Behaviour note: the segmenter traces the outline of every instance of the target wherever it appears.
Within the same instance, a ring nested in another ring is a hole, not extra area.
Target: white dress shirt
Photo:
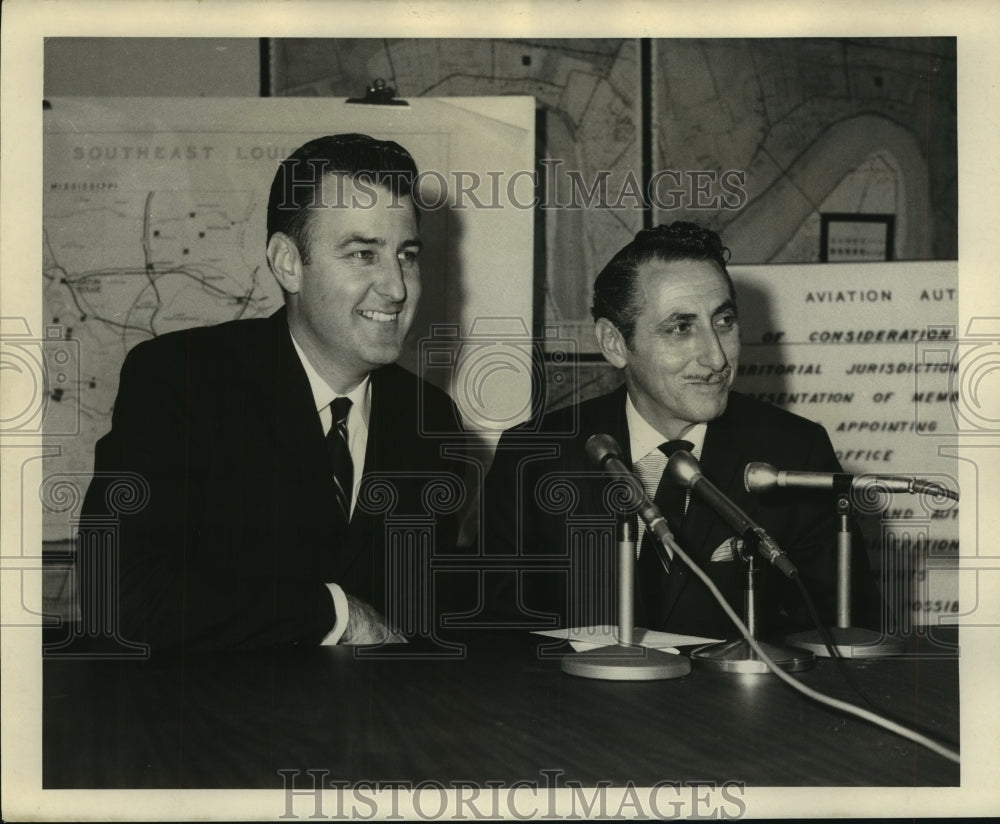
[[[631,453],[634,472],[642,482],[650,498],[654,497],[668,460],[658,447],[668,439],[645,420],[635,407],[630,396],[626,398],[626,421],[628,427]],[[702,422],[690,425],[678,438],[692,442],[693,448],[690,453],[696,460],[700,458],[707,430],[707,423]],[[637,545],[637,557],[641,552],[642,544],[646,530],[644,528],[639,530]],[[685,497],[685,513],[690,500],[690,488]],[[672,558],[673,554],[668,546],[667,550]]]
[[[348,397],[352,403],[346,423],[348,434],[348,446],[354,468],[350,510],[353,514],[362,478],[367,445],[371,407],[370,377],[366,376],[361,383],[344,396],[339,396],[319,374],[292,335],[292,343],[306,373],[324,433],[329,433],[333,423],[330,405],[337,397]],[[349,611],[346,595],[338,584],[329,582],[327,586],[333,599],[336,616],[336,624],[321,643],[325,645],[334,645],[340,640],[347,626]]]

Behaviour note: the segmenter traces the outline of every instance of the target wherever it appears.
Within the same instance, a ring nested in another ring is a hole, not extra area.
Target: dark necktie
[[[351,503],[353,488],[354,469],[349,447],[347,421],[352,403],[346,396],[335,399],[330,405],[333,421],[326,438],[326,443],[331,459],[333,475],[335,483],[335,501],[342,530],[345,531],[350,521]]]
[[[639,612],[647,626],[655,625],[669,580],[668,574],[671,564],[665,567],[657,547],[659,542],[647,529],[644,535],[637,567],[637,586],[641,608]],[[675,537],[679,536],[685,508],[686,489],[672,481],[664,469],[652,501],[662,513]],[[677,440],[662,443],[658,449],[668,458],[677,451],[684,450],[691,452],[694,447],[689,441]],[[675,557],[673,563],[681,563]]]

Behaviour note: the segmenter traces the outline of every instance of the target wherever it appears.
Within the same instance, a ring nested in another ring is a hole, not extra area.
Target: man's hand
[[[348,608],[348,622],[344,632],[340,639],[339,643],[343,645],[370,645],[384,643],[406,643],[406,639],[396,630],[387,623],[384,617],[368,604],[347,594]]]

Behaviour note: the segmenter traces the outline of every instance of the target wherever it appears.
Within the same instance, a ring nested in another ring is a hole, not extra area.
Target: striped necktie
[[[687,490],[674,483],[666,477],[665,470],[669,457],[675,452],[681,450],[692,451],[694,447],[690,442],[683,440],[674,440],[663,443],[639,460],[634,467],[634,473],[638,476],[650,498],[667,520],[671,530],[676,535],[686,508]],[[656,540],[648,530],[643,530],[639,547],[640,555],[644,548],[649,546],[649,541]]]
[[[354,469],[349,447],[347,420],[352,404],[351,400],[345,397],[338,397],[330,405],[332,416],[332,425],[326,437],[326,443],[331,459],[333,476],[335,483],[335,495],[337,508],[342,519],[342,527],[345,532],[350,520],[354,473]]]
[[[681,523],[684,518],[687,489],[668,478],[666,470],[666,463],[675,452],[683,450],[690,453],[694,448],[693,444],[684,440],[674,440],[662,443],[658,448],[665,458],[664,467],[653,501],[666,519],[676,539],[680,532]]]
[[[667,560],[669,553],[664,549],[662,556],[654,544],[659,541],[648,530],[644,531],[636,572],[637,621],[648,628],[655,628],[659,625],[662,606],[668,585],[669,577],[673,565]],[[669,457],[675,452],[681,450],[691,451],[694,445],[682,439],[663,443],[658,448],[662,455],[651,454],[654,463],[661,467],[653,502],[664,516],[675,539],[679,534],[685,507],[686,489],[670,480],[665,470]],[[649,472],[639,472],[644,482],[650,485]],[[640,463],[651,463],[644,458]]]

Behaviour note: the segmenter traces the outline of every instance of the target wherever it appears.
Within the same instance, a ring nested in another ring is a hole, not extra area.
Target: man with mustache
[[[268,201],[266,259],[286,304],[269,318],[242,320],[163,335],[134,347],[124,362],[111,431],[96,444],[95,474],[82,510],[80,553],[84,621],[120,608],[115,627],[122,641],[177,652],[299,644],[371,644],[400,639],[390,613],[406,612],[386,585],[393,573],[387,531],[389,517],[431,517],[438,546],[454,544],[457,531],[453,519],[428,510],[427,484],[460,484],[462,466],[444,455],[449,434],[459,441],[459,413],[444,393],[396,365],[421,294],[419,215],[411,188],[418,174],[413,158],[401,145],[355,133],[320,137],[301,146],[277,168]],[[100,536],[107,523],[114,526],[113,562],[106,591],[93,581],[103,551]],[[115,506],[115,488],[135,485],[133,506]],[[414,592],[409,597],[432,599],[432,592]]]
[[[736,295],[725,264],[729,253],[716,233],[693,224],[680,222],[642,231],[607,264],[595,281],[592,311],[598,343],[605,360],[622,371],[625,384],[613,392],[554,412],[504,434],[486,484],[483,534],[487,553],[517,557],[493,594],[502,613],[543,624],[554,614],[561,625],[615,624],[614,589],[609,578],[616,564],[605,476],[587,461],[584,444],[592,434],[609,434],[617,440],[624,461],[642,481],[651,499],[673,501],[665,514],[676,540],[716,583],[739,614],[742,610],[745,575],[740,538],[703,502],[666,479],[659,489],[667,456],[661,445],[681,440],[709,478],[777,541],[796,565],[824,620],[833,624],[836,604],[836,525],[833,503],[827,496],[784,490],[766,495],[751,495],[743,488],[743,470],[749,461],[764,461],[783,468],[828,472],[841,472],[827,433],[820,425],[731,391],[741,350]],[[729,637],[739,635],[707,589],[678,558],[663,565],[641,528],[636,578],[636,626],[704,636]],[[812,627],[796,586],[759,559],[758,619],[764,633]],[[854,566],[855,624],[876,620],[874,592],[862,543],[857,541]]]

